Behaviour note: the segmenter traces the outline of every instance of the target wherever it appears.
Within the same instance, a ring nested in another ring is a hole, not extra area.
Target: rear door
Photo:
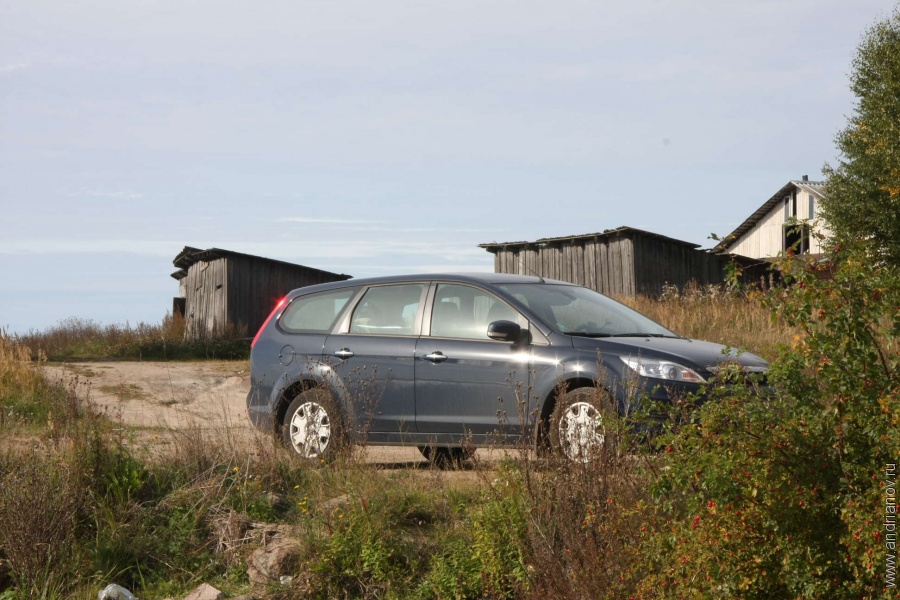
[[[394,442],[402,432],[414,431],[415,422],[414,354],[422,317],[422,308],[428,287],[427,283],[405,283],[372,286],[365,290],[340,328],[325,340],[324,358],[330,361],[343,386],[343,394],[351,406],[357,429],[374,441],[381,439]]]
[[[515,434],[522,433],[522,417],[526,415],[531,404],[528,397],[531,353],[527,345],[492,340],[487,337],[487,325],[495,320],[510,320],[527,329],[528,321],[509,305],[486,290],[472,285],[452,283],[436,283],[429,313],[425,320],[425,329],[415,349],[415,366],[416,429],[421,434],[470,433],[479,437],[494,433]]]

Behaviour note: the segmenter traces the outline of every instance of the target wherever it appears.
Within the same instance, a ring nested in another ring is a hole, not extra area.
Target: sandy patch
[[[246,399],[250,385],[248,361],[153,362],[97,361],[54,364],[46,366],[47,376],[73,386],[80,398],[87,400],[112,419],[129,428],[138,428],[138,444],[167,444],[171,437],[161,434],[173,430],[203,431],[213,433],[221,431],[260,445],[260,437],[268,438],[261,444],[272,443],[271,439],[253,428],[246,413]],[[427,464],[416,448],[369,446],[357,449],[363,461],[387,465],[406,466]],[[491,453],[478,451],[487,459]]]

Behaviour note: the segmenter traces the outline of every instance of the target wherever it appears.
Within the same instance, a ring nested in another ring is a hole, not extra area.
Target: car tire
[[[282,439],[286,447],[303,459],[331,460],[346,450],[349,444],[347,428],[343,413],[329,391],[323,388],[313,388],[305,391],[296,396],[290,404],[285,414],[282,429]]]
[[[552,448],[556,454],[573,462],[587,463],[610,456],[617,444],[616,425],[617,413],[613,399],[605,389],[594,387],[584,387],[567,392],[558,399],[550,420],[550,439]]]
[[[474,448],[454,447],[439,447],[428,445],[430,446],[419,446],[418,448],[422,455],[435,466],[441,469],[457,469],[461,468],[463,463],[471,458],[474,454]]]

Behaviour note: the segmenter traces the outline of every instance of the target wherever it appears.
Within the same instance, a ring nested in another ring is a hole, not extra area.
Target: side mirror
[[[522,329],[520,325],[511,321],[505,320],[499,320],[492,322],[488,325],[487,336],[494,340],[518,343],[523,342],[528,342],[530,336],[528,331]]]

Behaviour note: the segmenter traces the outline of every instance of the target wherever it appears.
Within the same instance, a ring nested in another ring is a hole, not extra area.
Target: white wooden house
[[[823,196],[823,182],[809,181],[806,175],[800,180],[792,180],[785,185],[716,246],[715,251],[757,259],[771,258],[792,248],[797,253],[819,254],[823,252],[821,236],[827,237],[828,233],[823,221],[819,216],[819,204]]]

